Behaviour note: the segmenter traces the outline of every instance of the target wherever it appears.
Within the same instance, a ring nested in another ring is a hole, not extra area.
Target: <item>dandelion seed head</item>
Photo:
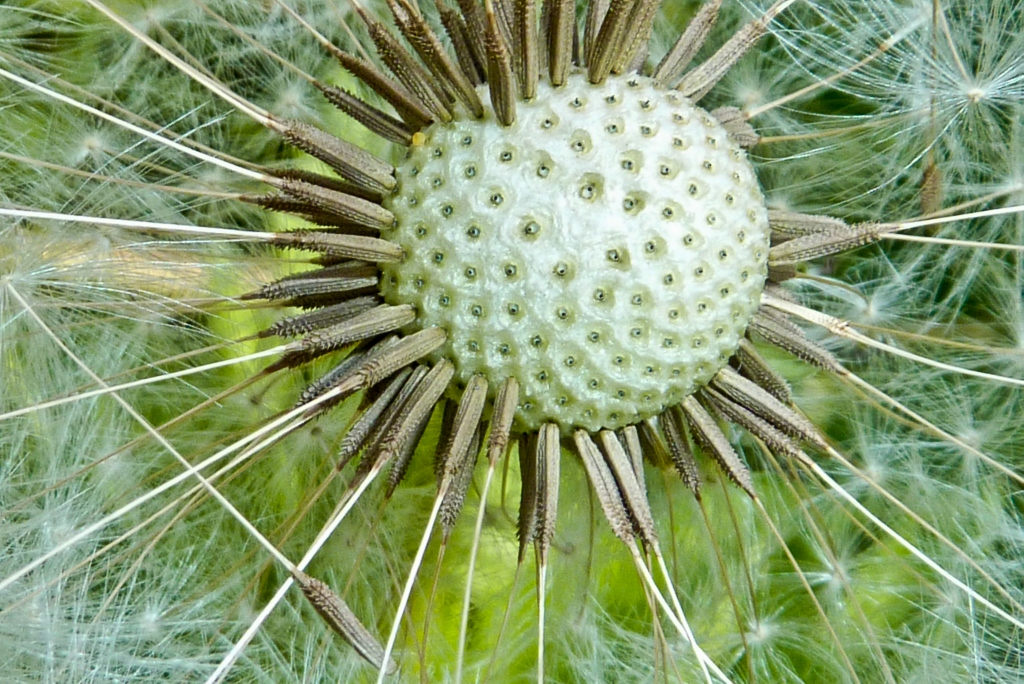
[[[678,479],[657,446],[674,411],[637,425],[646,462],[638,471],[672,578],[700,646],[737,681],[1014,681],[1020,673],[1020,630],[917,561],[839,495],[846,491],[976,591],[1011,610],[1018,605],[1023,543],[1015,484],[981,455],[1020,472],[1019,394],[985,380],[952,381],[949,371],[922,367],[799,323],[798,335],[836,356],[868,383],[950,432],[938,435],[882,399],[749,336],[768,364],[792,384],[792,400],[851,462],[851,467],[802,445],[838,485],[834,490],[761,444],[762,438],[713,413],[768,514],[726,481],[743,475],[713,462],[727,453],[696,441],[692,414],[685,415],[682,447],[695,449],[701,481],[699,502]],[[749,154],[775,210],[820,213],[856,221],[889,221],[925,213],[922,188],[927,184],[933,211],[1001,192],[989,204],[1019,203],[1022,148],[1014,139],[1020,72],[1013,12],[1020,2],[867,2],[854,5],[814,0],[795,4],[773,23],[766,38],[701,103],[744,108],[765,140]],[[196,368],[202,373],[119,392],[154,425],[181,417],[185,425],[167,426],[168,440],[193,463],[256,430],[340,362],[360,357],[379,338],[354,344],[267,379],[262,361],[202,370],[204,359],[226,360],[275,340],[252,340],[279,316],[305,315],[307,302],[233,300],[281,277],[332,273],[297,250],[126,233],[110,227],[3,219],[0,245],[0,405],[17,409],[96,386],[27,314],[30,310],[107,382]],[[626,549],[599,519],[605,502],[625,500],[617,480],[608,499],[597,498],[576,454],[561,454],[561,505],[551,548],[545,621],[530,611],[535,583],[512,580],[517,571],[516,504],[528,489],[539,425],[518,421],[500,491],[481,485],[484,463],[476,469],[463,513],[431,568],[432,544],[405,614],[396,650],[404,679],[451,677],[463,587],[468,594],[470,634],[464,681],[481,676],[495,643],[493,679],[516,677],[536,665],[538,640],[553,679],[651,681],[678,668],[682,681],[702,681],[695,649],[666,622],[672,611],[652,603]],[[12,673],[48,673],[58,681],[202,680],[251,625],[287,574],[205,494],[194,478],[43,565],[10,588],[14,603],[0,623]],[[800,265],[784,290],[800,304],[851,321],[846,329],[951,365],[1020,378],[1024,331],[1017,256],[967,248],[882,244]],[[253,206],[155,189],[157,182],[188,191],[265,192],[259,186],[16,89],[0,103],[23,137],[0,137],[0,150],[104,175],[87,178],[3,159],[3,206],[43,206],[54,211],[261,230],[320,230],[301,218],[259,214]],[[0,426],[0,474],[7,575],[71,538],[78,530],[182,471],[107,394],[24,415]],[[35,18],[24,42],[0,37],[0,46],[145,117],[169,132],[276,173],[286,168],[331,172],[227,108],[91,12]],[[260,49],[187,2],[160,12],[118,7],[148,35],[188,56],[255,105],[311,123],[405,169],[383,141],[316,100],[316,91],[262,48],[394,115],[391,106],[343,73],[278,4],[210,3]],[[414,435],[410,469],[382,509],[375,483],[314,560],[309,571],[338,591],[373,636],[383,639],[435,499],[462,392],[456,380]],[[377,458],[380,435],[371,435],[362,462],[337,475],[334,456],[355,422],[380,400],[388,380],[347,397],[333,411],[241,464],[214,485],[291,560],[302,557],[344,493]],[[308,681],[366,678],[368,668],[293,590],[261,626],[229,677]],[[406,234],[403,250],[422,272],[451,267],[449,307],[463,303],[463,317],[522,317],[535,297],[476,297],[463,282],[522,278],[527,269],[496,246],[488,259],[453,259],[452,240],[469,240],[470,226],[419,250],[420,236]],[[472,177],[491,186],[467,203],[468,177],[451,172],[442,179],[453,213],[511,211],[522,204],[506,178],[490,182],[478,167]],[[571,244],[545,270],[584,279],[643,261],[636,248],[599,244],[585,269]],[[939,226],[927,235],[1021,243],[1019,217]],[[295,8],[335,44],[385,65],[350,42],[335,6],[305,3]],[[698,65],[768,2],[726,2],[719,27],[694,61]],[[653,41],[642,73],[649,73],[699,3],[664,3],[658,21],[670,38]],[[664,278],[640,292],[594,283],[586,300],[645,307]],[[585,174],[631,173],[651,159],[646,153],[579,170]],[[478,341],[532,347],[532,337],[490,330]],[[519,220],[515,240],[540,242],[550,226]],[[587,367],[590,355],[561,353],[557,373]],[[483,521],[475,576],[470,563],[475,505]],[[413,158],[432,149],[426,127],[411,134]],[[591,144],[632,116],[586,127]],[[897,503],[905,504],[952,540],[944,545]],[[549,96],[516,102],[518,126]],[[456,358],[464,384],[472,375],[450,346],[428,359]],[[621,196],[608,213],[636,210],[642,198]],[[611,462],[615,445],[594,435],[600,461]],[[523,578],[541,565],[539,543],[523,565]],[[474,438],[485,444],[495,420],[489,412]],[[72,93],[47,75],[0,65]],[[515,606],[500,640],[500,604]],[[589,61],[581,15],[578,62]],[[498,21],[513,51],[512,15]],[[437,597],[428,599],[426,578],[437,569]],[[698,410],[716,411],[703,385]],[[485,369],[493,396],[503,374]],[[401,335],[430,325],[422,313]],[[400,218],[387,239],[416,225]],[[459,104],[454,127],[473,123]],[[577,183],[570,197],[599,194]],[[500,147],[487,163],[505,169]],[[585,326],[577,347],[595,344]],[[99,67],[80,57],[96,47]],[[401,277],[408,262],[382,268]],[[439,34],[434,9],[422,8]]]
[[[396,215],[396,225],[383,233],[403,247],[405,260],[382,269],[384,299],[394,304],[413,303],[419,328],[438,326],[448,331],[447,343],[436,355],[454,360],[461,383],[483,373],[494,386],[513,375],[522,387],[518,423],[525,431],[555,420],[564,428],[615,429],[655,415],[707,383],[733,353],[755,308],[766,276],[768,245],[767,214],[756,178],[743,153],[712,115],[639,76],[613,78],[596,87],[577,74],[557,90],[541,83],[535,103],[520,104],[515,125],[502,128],[489,119],[435,126],[397,169],[399,188],[384,203]]]

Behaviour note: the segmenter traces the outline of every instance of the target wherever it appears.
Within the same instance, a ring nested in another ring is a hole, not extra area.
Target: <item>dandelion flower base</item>
[[[613,429],[656,415],[707,383],[732,357],[758,303],[766,272],[769,226],[761,192],[747,157],[715,118],[679,94],[641,76],[614,77],[597,87],[578,74],[557,89],[542,81],[537,99],[519,104],[515,125],[503,128],[490,117],[434,125],[398,168],[399,190],[386,201],[397,222],[384,236],[404,247],[405,261],[385,266],[382,281],[388,303],[415,305],[417,330],[435,325],[448,331],[448,341],[434,356],[452,359],[462,385],[478,373],[495,385],[511,375],[521,383],[519,425],[529,431],[548,421],[592,430]]]

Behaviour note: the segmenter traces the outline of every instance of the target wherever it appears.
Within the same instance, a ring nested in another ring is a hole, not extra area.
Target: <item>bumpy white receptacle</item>
[[[546,421],[593,430],[620,427],[656,414],[708,381],[731,357],[758,303],[765,279],[769,234],[765,205],[751,164],[715,118],[674,91],[661,88],[643,77],[611,78],[599,87],[578,76],[557,90],[542,82],[536,100],[518,104],[516,125],[503,129],[491,117],[432,126],[398,169],[399,189],[385,203],[397,217],[396,227],[383,235],[405,248],[405,261],[384,267],[381,286],[388,302],[416,305],[418,327],[441,326],[449,332],[448,344],[435,355],[453,360],[461,383],[481,372],[494,386],[510,374],[521,383],[519,428],[534,429]]]

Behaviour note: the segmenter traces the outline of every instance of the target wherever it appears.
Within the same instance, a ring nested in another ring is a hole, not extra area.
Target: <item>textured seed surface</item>
[[[511,375],[520,382],[518,428],[534,430],[547,421],[588,430],[613,429],[652,416],[706,384],[734,352],[757,305],[766,274],[769,229],[762,195],[747,157],[715,119],[674,91],[662,89],[643,77],[612,78],[597,88],[575,73],[561,89],[541,82],[536,100],[517,104],[517,122],[507,129],[497,125],[490,110],[484,120],[464,120],[430,127],[424,145],[415,147],[397,168],[398,188],[385,202],[397,222],[381,236],[402,246],[405,261],[383,265],[382,289],[389,304],[413,304],[418,311],[417,327],[438,326],[448,331],[447,343],[433,356],[453,361],[459,386],[479,372],[494,386]]]

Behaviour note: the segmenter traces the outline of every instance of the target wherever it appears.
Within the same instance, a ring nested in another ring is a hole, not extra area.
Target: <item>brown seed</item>
[[[368,29],[369,35],[375,46],[378,55],[399,81],[431,112],[432,116],[444,122],[452,121],[453,112],[448,104],[447,96],[428,72],[416,61],[393,35],[378,21],[369,16],[359,5],[355,5],[356,10],[364,21]]]
[[[287,179],[275,179],[275,185],[284,192],[294,198],[308,203],[312,208],[335,215],[343,221],[375,229],[387,228],[393,225],[395,218],[393,214],[378,203],[301,180]]]
[[[413,372],[409,367],[401,370],[387,386],[382,394],[368,407],[361,414],[348,430],[342,440],[336,466],[338,470],[343,469],[348,462],[362,447],[370,433],[379,425],[386,415],[387,409],[391,408]]]
[[[367,190],[384,194],[395,188],[394,167],[351,143],[336,137],[304,122],[292,120],[275,120],[276,129],[281,136],[300,149],[328,164],[345,179]]]
[[[394,143],[406,146],[411,145],[413,133],[419,129],[410,129],[406,122],[396,118],[367,103],[343,89],[317,82],[315,84],[327,101],[356,120],[372,132]]]
[[[407,462],[439,399],[446,389],[454,373],[454,367],[449,361],[441,359],[416,388],[405,409],[383,436],[376,451],[378,461],[384,462],[396,456],[396,466],[403,461]],[[388,497],[401,479],[401,474],[389,480]],[[404,475],[404,467],[400,470]]]
[[[368,264],[362,264],[363,268],[353,268],[346,264],[308,271],[284,278],[264,286],[258,291],[243,295],[240,299],[244,301],[259,299],[282,302],[290,306],[318,306],[351,298],[367,291],[376,292],[378,283],[376,268]]]
[[[539,472],[537,492],[536,519],[536,530],[535,537],[539,556],[545,560],[554,537],[557,515],[560,474],[561,449],[559,429],[556,424],[549,423],[542,426],[538,434],[537,454],[536,458]]]
[[[920,185],[920,203],[922,216],[927,216],[940,211],[943,207],[944,193],[942,172],[934,158],[929,158],[922,174]]]
[[[833,232],[838,233],[849,229],[850,225],[840,219],[822,215],[815,215],[777,210],[768,210],[769,225],[772,231],[772,244],[778,244],[784,241],[799,237],[822,233]]]
[[[789,436],[805,440],[823,448],[825,444],[823,437],[810,421],[781,402],[766,390],[742,376],[730,367],[725,367],[712,379],[711,386],[733,401],[770,423]]]
[[[621,74],[625,72],[637,71],[642,65],[647,53],[647,48],[651,35],[654,21],[661,4],[662,0],[637,0],[632,8],[628,26],[623,36],[620,47],[612,65],[612,73]]]
[[[447,333],[439,328],[434,327],[424,329],[403,338],[380,355],[369,359],[360,372],[365,378],[365,387],[373,386],[399,369],[429,354],[441,346],[447,338]]]
[[[271,336],[288,337],[303,335],[315,330],[326,328],[346,320],[379,304],[379,299],[375,296],[363,296],[320,308],[307,313],[281,319],[259,333],[258,337],[267,337]]]
[[[364,236],[344,235],[311,231],[294,231],[275,235],[272,242],[282,246],[317,252],[334,257],[367,261],[380,263],[398,261],[403,257],[404,253],[400,246],[382,239]]]
[[[592,486],[614,534],[629,545],[634,541],[633,526],[614,477],[599,450],[585,430],[575,430],[574,441]]]
[[[769,423],[722,394],[710,388],[703,388],[700,394],[702,399],[713,408],[715,413],[723,418],[740,426],[765,443],[772,452],[793,458],[805,464],[812,464],[811,460],[799,447],[796,443]]]
[[[284,357],[294,356],[294,361],[288,360],[295,365],[307,362],[326,353],[360,340],[376,337],[384,333],[394,331],[412,322],[416,316],[414,307],[407,305],[390,306],[381,305],[357,315],[352,318],[325,329],[313,331],[301,340],[299,348]]]
[[[484,112],[483,106],[472,83],[452,61],[435,33],[416,7],[409,4],[407,0],[388,0],[398,27],[436,79],[446,91],[451,91],[465,105],[473,116],[478,118],[483,116]]]
[[[836,230],[832,229],[800,237],[772,246],[769,253],[769,264],[775,266],[790,265],[847,251],[873,243],[886,233],[894,230],[895,226],[873,223],[863,223]]]
[[[629,513],[634,526],[645,545],[653,546],[657,541],[652,514],[643,488],[639,485],[633,465],[614,432],[607,430],[602,430],[599,436],[603,447],[605,460],[615,479],[620,493]]]
[[[763,313],[764,307],[753,316],[749,325],[749,330],[760,336],[766,341],[788,352],[809,363],[839,375],[845,375],[847,372],[833,355],[821,346],[811,341],[797,327],[795,331],[775,318]]]
[[[509,126],[514,123],[516,116],[514,78],[510,50],[499,28],[493,5],[492,0],[485,0],[485,44],[487,60],[487,76],[492,104],[496,117],[502,125]]]
[[[316,380],[305,389],[296,403],[296,407],[310,402],[314,399],[346,382],[351,381],[354,377],[365,357],[365,352],[358,351],[351,354],[337,365],[330,371]],[[319,405],[310,410],[315,414],[325,411],[336,404],[338,400]],[[347,394],[357,391],[358,386],[352,386],[348,389]],[[281,368],[289,366],[285,364],[279,364]]]
[[[742,111],[738,108],[730,106],[713,109],[711,114],[720,122],[727,132],[739,146],[748,149],[758,144],[760,137],[755,130],[747,121]]]
[[[591,53],[588,57],[588,80],[594,84],[603,83],[611,71],[613,65],[621,50],[621,44],[629,23],[631,11],[635,3],[643,0],[610,0],[607,11],[602,22]]]
[[[473,474],[479,451],[482,425],[478,424],[473,432],[471,440],[451,478],[451,483],[443,497],[439,515],[443,537],[446,541],[450,537],[463,507],[468,489],[473,479]]]
[[[353,455],[365,445],[366,449],[363,460],[360,464],[360,469],[368,469],[376,461],[383,436],[387,433],[396,422],[403,419],[408,410],[411,398],[430,369],[425,366],[416,366],[395,398],[385,410],[382,416],[375,423],[368,434],[364,438],[357,434],[350,440],[343,439],[341,447],[339,460],[344,457]]]
[[[466,23],[467,33],[470,40],[469,45],[473,53],[475,61],[483,67],[483,75],[486,76],[488,59],[485,45],[486,23],[484,4],[476,0],[456,0]]]
[[[451,42],[459,66],[466,78],[474,85],[482,84],[485,78],[484,63],[477,58],[466,21],[460,13],[445,5],[442,0],[434,0],[436,8],[439,14],[439,18]]]
[[[717,20],[722,0],[711,0],[702,5],[683,33],[655,69],[653,75],[655,79],[666,84],[670,84],[677,80],[683,71],[703,45],[706,39]]]
[[[573,36],[575,25],[575,0],[550,0],[544,3],[545,10],[548,10],[549,23],[547,28],[549,77],[552,84],[557,87],[565,83],[571,64]]]
[[[520,435],[518,451],[520,470],[521,490],[517,530],[519,545],[518,563],[522,563],[528,546],[535,538],[537,526],[538,474],[537,452],[536,448],[538,440],[536,434]]]
[[[365,388],[362,371],[371,361],[387,353],[399,344],[399,338],[395,335],[390,335],[379,341],[366,351],[355,351],[331,371],[315,382],[302,393],[299,405],[307,402],[329,390],[344,386],[344,390],[336,397],[311,409],[307,416],[323,413],[339,403],[346,397],[359,390]]]
[[[622,429],[618,435],[630,460],[636,479],[641,489],[642,494],[646,497],[647,493],[644,473],[643,456],[639,434],[635,425],[629,425]]]
[[[378,202],[382,199],[383,195],[379,192],[372,191],[338,177],[331,176],[302,169],[287,168],[281,169],[264,167],[259,170],[266,174],[269,178],[301,181],[365,199]],[[270,181],[269,185],[274,185],[274,181]]]
[[[442,480],[445,463],[451,444],[458,404],[450,399],[446,398],[441,400],[442,415],[438,437],[433,458],[433,469],[436,480],[439,486]]]
[[[514,0],[514,12],[517,47],[516,73],[518,78],[520,97],[525,100],[533,99],[536,95],[536,91],[539,74],[539,65],[537,23],[535,0]]]
[[[672,461],[683,483],[699,498],[701,482],[698,465],[688,440],[685,420],[679,407],[673,407],[662,414],[660,421],[665,437]]]
[[[610,0],[591,0],[587,5],[587,9],[584,26],[583,47],[583,62],[588,64],[592,61],[597,39],[604,20],[608,12]],[[574,43],[578,43],[578,36],[574,33]],[[574,51],[578,51],[578,46],[574,44]]]
[[[488,442],[488,462],[493,466],[507,449],[511,429],[518,403],[519,383],[515,378],[510,376],[499,386],[494,402],[491,432]]]
[[[749,470],[736,453],[729,441],[712,418],[693,396],[689,396],[680,405],[694,436],[719,465],[725,474],[738,485],[752,498],[756,498]]]
[[[443,479],[452,479],[460,468],[464,467],[464,459],[474,432],[479,426],[482,414],[486,401],[488,384],[486,379],[480,375],[474,375],[469,381],[461,399],[454,419],[450,442],[444,460]]]
[[[764,19],[757,19],[750,22],[739,29],[714,55],[687,74],[676,88],[685,96],[696,102],[700,100],[765,33],[766,24]]]
[[[792,396],[788,382],[771,367],[767,361],[763,358],[749,339],[743,338],[740,342],[736,357],[739,363],[739,369],[742,374],[759,385],[785,404],[792,404]]]
[[[371,63],[339,50],[335,55],[344,68],[361,80],[391,105],[406,123],[411,130],[419,130],[429,124],[433,119],[433,115],[417,97],[403,86],[395,82],[384,74]]]
[[[310,604],[335,632],[347,642],[365,659],[376,668],[380,669],[383,665],[386,673],[393,674],[397,671],[397,664],[390,658],[384,663],[384,649],[362,624],[341,598],[323,582],[296,569],[291,573]]]

